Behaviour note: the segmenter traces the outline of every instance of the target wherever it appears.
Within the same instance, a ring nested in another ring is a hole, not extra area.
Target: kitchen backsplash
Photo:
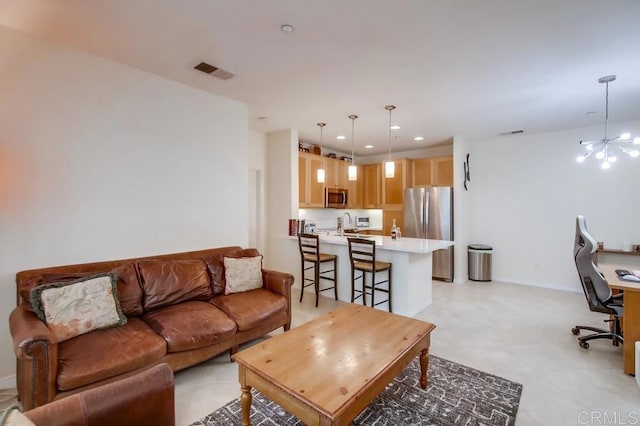
[[[337,227],[337,218],[344,218],[344,224],[345,228],[356,228],[356,217],[370,217],[370,229],[382,229],[382,209],[299,209],[299,219],[304,219],[307,223],[312,222],[316,224],[316,230],[330,229],[335,230]],[[345,212],[351,216],[351,224],[349,224],[349,220]]]

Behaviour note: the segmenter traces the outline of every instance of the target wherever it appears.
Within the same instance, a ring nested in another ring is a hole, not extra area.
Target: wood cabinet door
[[[348,208],[356,209],[363,208],[363,182],[364,178],[361,166],[357,166],[357,179],[354,181],[348,181],[348,166],[351,164],[345,164],[345,177],[346,187],[348,190]]]
[[[309,157],[308,161],[309,181],[308,207],[317,208],[324,207],[324,184],[317,182],[317,170],[322,167],[322,160],[320,156]],[[326,175],[327,171],[325,165],[325,182],[326,180]]]
[[[411,187],[420,186],[432,186],[432,158],[422,158],[420,159],[415,159],[412,161],[411,174]]]
[[[299,208],[319,208],[324,207],[324,184],[317,182],[317,170],[321,168],[322,160],[320,156],[309,153],[299,153],[298,161],[299,172],[298,170],[299,186]]]
[[[404,213],[403,208],[395,208],[393,209],[387,209],[383,210],[383,235],[387,236],[391,236],[391,230],[393,223],[393,221],[395,218],[396,226],[400,228],[401,234],[403,233],[404,229]]]
[[[337,160],[330,158],[324,157],[323,161],[325,170],[325,186],[328,188],[339,188],[338,177],[339,164],[338,163],[339,160]]]
[[[448,156],[446,157],[442,157],[434,158],[432,163],[433,173],[433,186],[453,186],[453,156]]]
[[[363,184],[363,201],[362,199],[363,208],[381,208],[381,164],[368,164],[362,166]]]
[[[298,161],[298,167],[299,189],[299,208],[307,207],[308,203],[307,194],[308,194],[307,181],[308,181],[307,176],[308,172],[307,167],[308,163],[305,157],[299,154]]]
[[[405,159],[401,160],[395,160],[395,171],[393,179],[384,177],[384,173],[382,174],[383,186],[382,184],[383,190],[382,192],[384,208],[401,207],[403,206],[403,202],[404,190],[407,186],[407,168],[408,160]]]

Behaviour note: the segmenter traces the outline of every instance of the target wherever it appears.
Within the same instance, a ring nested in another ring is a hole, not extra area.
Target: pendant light
[[[630,133],[626,133],[614,138],[608,138],[608,89],[609,83],[616,79],[616,75],[609,75],[598,78],[598,82],[606,85],[605,96],[605,113],[604,136],[601,140],[595,141],[579,141],[586,146],[587,153],[576,158],[577,162],[582,163],[593,154],[596,159],[602,160],[601,167],[604,169],[609,169],[612,163],[616,162],[615,152],[612,152],[614,146],[633,158],[640,156],[640,137],[636,137],[632,141]]]
[[[317,170],[317,182],[320,183],[325,183],[325,171],[324,166],[323,145],[323,127],[326,126],[326,123],[318,122],[317,124],[320,128],[320,139],[321,145],[320,149],[321,161],[321,166],[322,167]]]
[[[394,178],[395,174],[395,162],[391,158],[391,124],[392,126],[391,115],[392,111],[396,108],[394,105],[386,105],[385,108],[389,113],[389,127],[388,132],[389,130],[388,143],[389,155],[388,160],[384,162],[385,178]]]
[[[348,118],[352,120],[352,142],[351,140],[352,147],[352,151],[351,164],[348,168],[348,181],[357,181],[357,166],[355,165],[354,144],[354,126],[355,120],[359,117],[356,115],[349,115]]]

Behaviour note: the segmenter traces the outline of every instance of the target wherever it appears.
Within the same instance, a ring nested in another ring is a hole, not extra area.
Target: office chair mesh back
[[[596,242],[589,232],[587,231],[586,222],[583,216],[579,215],[576,219],[576,226],[574,250],[574,258],[576,266],[589,307],[593,311],[607,313],[611,313],[612,309],[605,305],[612,297],[612,292],[605,278],[593,261],[593,257],[596,250]]]

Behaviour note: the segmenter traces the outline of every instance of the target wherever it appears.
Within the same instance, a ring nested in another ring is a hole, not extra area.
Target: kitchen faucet
[[[343,216],[338,218],[338,225],[341,237],[342,236],[344,236],[344,224],[343,226],[344,220],[344,216],[346,215],[349,219],[349,224],[352,224],[352,220],[351,216],[349,212],[346,212],[342,215]]]

